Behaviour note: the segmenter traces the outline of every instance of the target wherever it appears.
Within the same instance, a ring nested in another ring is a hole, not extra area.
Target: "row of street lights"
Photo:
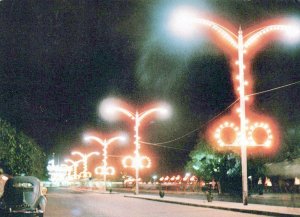
[[[100,174],[103,175],[104,179],[104,186],[106,192],[106,181],[107,175],[114,175],[115,173],[115,169],[107,164],[107,149],[110,144],[118,140],[120,141],[124,141],[127,139],[123,136],[117,136],[109,139],[109,140],[106,139],[102,140],[101,138],[94,136],[90,136],[88,135],[84,137],[84,141],[88,142],[95,141],[99,144],[103,146],[102,153],[102,158],[103,156],[102,162],[102,166],[96,168],[95,171],[96,174]]]
[[[151,164],[151,161],[149,157],[140,154],[140,136],[139,132],[141,121],[148,117],[152,114],[156,113],[162,118],[167,118],[170,113],[170,107],[165,104],[157,104],[152,107],[141,112],[137,111],[133,112],[125,107],[123,103],[119,100],[112,98],[108,98],[101,103],[100,108],[100,114],[104,119],[117,121],[116,117],[118,117],[117,113],[121,113],[130,118],[130,120],[134,121],[134,143],[135,147],[134,156],[126,156],[122,161],[124,168],[135,168],[135,179],[139,180],[139,170],[143,168],[150,168]],[[117,141],[125,141],[126,137],[122,135],[116,136],[109,139],[103,139],[93,135],[85,135],[83,139],[85,143],[89,143],[94,141],[102,146],[102,165],[95,168],[95,173],[98,174],[103,175],[104,185],[106,191],[106,185],[107,175],[112,175],[115,173],[115,169],[108,165],[107,161],[108,157],[108,153],[107,149],[109,145]],[[84,154],[77,151],[70,154],[75,155],[79,155],[81,158],[81,160],[75,161],[68,159],[65,160],[66,163],[71,163],[73,170],[73,179],[82,178],[90,178],[92,173],[87,170],[87,164],[88,158],[94,155],[100,155],[100,152],[92,152],[88,154]],[[83,171],[77,174],[77,170],[79,163],[83,163]],[[136,180],[135,194],[139,194],[139,184]]]
[[[135,194],[139,194],[139,182],[138,184],[139,176],[139,170],[142,168],[148,168],[151,166],[151,162],[150,158],[146,156],[142,156],[140,153],[140,141],[139,128],[142,120],[154,113],[159,114],[161,118],[167,118],[170,114],[170,107],[165,104],[158,104],[151,108],[143,111],[142,112],[136,111],[135,112],[129,109],[127,109],[121,101],[112,98],[108,98],[101,103],[100,108],[100,113],[102,117],[106,119],[111,121],[115,121],[118,113],[120,113],[126,116],[131,120],[134,121],[134,141],[135,147],[134,156],[126,156],[123,160],[123,166],[126,168],[134,168],[135,170],[136,185],[135,186]]]
[[[251,116],[250,109],[252,100],[248,100],[250,94],[252,94],[253,84],[251,80],[251,74],[249,69],[245,74],[246,62],[253,58],[253,53],[245,60],[245,56],[250,48],[254,48],[258,47],[258,41],[264,38],[266,35],[277,32],[284,32],[298,39],[300,34],[299,26],[296,27],[284,21],[278,21],[269,25],[261,26],[253,31],[252,29],[248,34],[244,34],[241,26],[236,34],[228,28],[208,19],[200,17],[196,14],[184,9],[175,13],[173,19],[172,24],[173,30],[175,27],[176,33],[180,32],[185,34],[189,31],[193,31],[196,24],[207,28],[222,39],[221,47],[225,48],[231,47],[234,51],[229,50],[230,55],[235,59],[238,66],[237,75],[237,83],[233,83],[237,91],[237,95],[239,102],[239,108],[238,112],[239,120],[239,125],[228,121],[220,125],[215,131],[215,139],[220,146],[239,146],[241,150],[243,201],[244,206],[248,204],[247,162],[247,146],[271,146],[274,142],[274,136],[271,128],[268,124],[261,122],[257,122],[250,127],[249,121],[245,116]],[[118,113],[127,116],[134,124],[134,140],[135,150],[133,156],[128,156],[123,159],[123,167],[130,167],[135,169],[135,178],[139,181],[139,170],[144,167],[149,168],[151,164],[150,158],[140,154],[140,139],[139,128],[142,121],[147,117],[155,113],[167,117],[169,113],[170,109],[160,105],[154,106],[147,110],[140,112],[129,109],[119,100],[110,98],[103,101],[100,106],[100,114],[104,119],[116,121],[118,118]],[[114,169],[107,164],[107,148],[109,144],[121,139],[121,137],[115,137],[108,140],[99,138],[94,136],[86,136],[84,141],[88,142],[95,141],[103,146],[103,155],[102,165],[96,171],[104,176],[104,182],[106,182],[106,176],[114,173]],[[253,138],[253,133],[256,127],[266,131],[268,141],[262,144],[258,144]],[[222,133],[225,128],[233,129],[236,134],[236,139],[230,144],[223,142],[221,137]],[[136,181],[136,186],[135,193],[139,195],[139,188],[138,181]],[[90,176],[84,166],[83,177]],[[88,156],[82,155],[82,161],[86,163]],[[69,160],[75,167],[80,161],[73,162]],[[249,103],[246,104],[247,99]]]

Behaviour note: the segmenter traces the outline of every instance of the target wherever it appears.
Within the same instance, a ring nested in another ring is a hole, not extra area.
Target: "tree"
[[[210,181],[214,178],[218,183],[220,188],[225,192],[237,194],[241,194],[242,192],[241,164],[240,160],[240,156],[232,152],[223,152],[221,153],[216,151],[208,144],[202,139],[198,144],[194,151],[190,152],[190,160],[187,164],[186,169],[193,172],[200,177],[206,181]],[[248,163],[248,174],[252,174],[253,180],[258,180],[258,178],[264,174],[264,165],[265,161],[261,158],[250,157]]]
[[[8,123],[0,118],[0,166],[4,169],[6,173],[13,175],[18,175],[23,174],[36,176],[40,178],[44,177],[46,173],[46,156],[38,145],[31,139],[22,132],[18,132]]]

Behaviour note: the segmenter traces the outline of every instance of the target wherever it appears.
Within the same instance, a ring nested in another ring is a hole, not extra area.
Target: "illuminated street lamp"
[[[166,105],[161,105],[142,112],[133,112],[126,109],[120,105],[120,101],[112,98],[108,98],[101,103],[100,108],[100,113],[102,117],[111,120],[115,120],[116,116],[116,113],[121,113],[130,118],[135,123],[134,128],[135,134],[134,139],[135,137],[135,143],[134,141],[135,146],[134,157],[130,156],[126,156],[123,160],[123,164],[124,168],[129,167],[135,168],[136,174],[136,185],[135,194],[139,194],[139,188],[138,184],[139,176],[139,169],[144,168],[144,167],[149,168],[151,165],[150,157],[149,159],[147,156],[141,156],[139,152],[140,148],[140,144],[139,127],[142,120],[147,117],[151,114],[156,113],[160,115],[164,118],[168,117],[170,113],[170,108]],[[132,163],[128,165],[128,162]]]
[[[65,176],[69,182],[72,178],[71,174],[72,172],[72,167],[74,166],[70,166],[66,164],[61,164],[61,168],[62,166],[66,172],[66,175]]]
[[[237,91],[238,89],[240,105],[239,106],[240,128],[239,130],[233,123],[226,123],[218,128],[215,136],[218,143],[222,146],[228,145],[221,141],[220,131],[225,128],[231,128],[238,134],[233,144],[227,144],[233,146],[240,146],[241,148],[242,183],[243,187],[243,204],[248,205],[248,194],[247,171],[247,146],[265,146],[269,147],[271,145],[273,137],[268,125],[264,123],[256,123],[248,129],[246,115],[246,102],[249,98],[245,93],[245,86],[249,86],[249,93],[251,89],[249,82],[245,78],[245,64],[244,55],[249,48],[255,46],[259,47],[257,43],[259,39],[262,39],[265,35],[279,31],[286,33],[293,36],[293,38],[299,38],[300,34],[299,26],[291,25],[283,21],[279,22],[276,24],[268,25],[260,27],[253,31],[245,35],[240,27],[237,34],[234,33],[228,28],[210,20],[203,18],[199,18],[195,12],[185,9],[176,11],[171,22],[171,28],[178,33],[184,33],[186,37],[193,33],[195,25],[200,25],[210,29],[228,43],[229,46],[234,49],[237,53],[238,77],[237,75],[238,84]],[[260,145],[255,142],[253,138],[253,130],[259,127],[267,132],[267,137],[266,142]],[[225,46],[223,42],[221,46]],[[247,136],[247,130],[249,135]]]
[[[73,179],[76,180],[78,178],[77,171],[78,166],[81,161],[82,163],[82,160],[76,161],[74,161],[70,159],[65,159],[66,164],[67,163],[71,163],[73,168]]]
[[[158,175],[153,175],[152,177],[154,185],[155,183],[156,185],[156,181],[158,177],[156,176]]]
[[[114,168],[110,166],[108,168],[107,163],[107,151],[108,145],[118,140],[123,141],[127,139],[123,136],[118,136],[111,138],[108,140],[104,139],[103,141],[101,138],[94,136],[85,136],[84,139],[84,141],[89,142],[93,140],[103,146],[103,155],[102,153],[103,159],[102,161],[103,165],[99,167],[96,167],[95,169],[95,173],[103,175],[104,179],[104,187],[106,192],[106,176],[109,175],[113,175],[115,174],[115,170]]]
[[[91,177],[91,173],[88,171],[87,170],[87,164],[88,158],[92,156],[93,155],[100,155],[100,153],[98,152],[92,152],[88,154],[84,154],[80,152],[76,151],[71,153],[73,155],[78,155],[82,157],[83,167],[83,171],[79,173],[79,177],[85,178],[89,178]]]

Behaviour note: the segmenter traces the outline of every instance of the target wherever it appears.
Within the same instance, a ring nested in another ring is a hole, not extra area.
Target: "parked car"
[[[45,210],[47,201],[46,197],[42,194],[42,190],[40,182],[38,178],[31,176],[17,176],[8,179],[4,187],[4,191],[2,196],[0,199],[0,216],[3,217],[20,216],[24,217],[28,216],[39,217],[43,217]]]

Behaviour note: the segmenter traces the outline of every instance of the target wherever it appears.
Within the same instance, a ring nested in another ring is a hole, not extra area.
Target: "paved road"
[[[48,200],[47,209],[44,217],[199,217],[203,216],[216,217],[229,217],[236,216],[249,217],[262,216],[235,212],[204,208],[187,206],[172,204],[129,198],[125,198],[123,194],[104,194],[89,192],[91,193],[75,193],[65,189],[49,189],[49,192],[47,196]]]

